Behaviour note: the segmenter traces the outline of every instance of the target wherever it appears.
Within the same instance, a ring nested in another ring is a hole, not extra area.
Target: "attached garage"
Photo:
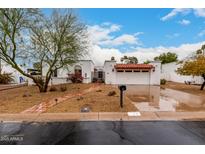
[[[116,84],[136,84],[149,85],[151,80],[151,70],[153,67],[152,65],[144,64],[117,64],[116,66],[115,64],[116,74]]]
[[[150,73],[148,72],[117,72],[116,75],[116,84],[141,84],[146,85],[150,84]]]

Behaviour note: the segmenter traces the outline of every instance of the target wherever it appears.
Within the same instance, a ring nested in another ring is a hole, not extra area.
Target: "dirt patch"
[[[205,88],[202,92],[202,90],[200,90],[200,85],[187,85],[183,83],[169,82],[167,82],[166,85],[161,85],[162,90],[164,88],[168,88],[176,90],[178,90],[192,94],[193,94],[200,96],[204,96],[205,98]]]
[[[61,85],[56,86],[58,90],[58,91],[49,92],[49,91],[46,93],[39,93],[39,91],[37,87],[35,86],[29,86],[12,89],[1,91],[0,92],[0,113],[18,113],[27,109],[35,105],[39,104],[43,101],[47,101],[58,97],[63,96],[70,93],[70,94],[80,92],[85,89],[87,89],[93,85],[91,84],[65,84],[65,85],[67,88],[67,90],[63,92],[61,91],[60,90]]]
[[[85,104],[91,108],[92,112],[118,112],[122,111],[124,112],[131,111],[135,111],[137,110],[135,106],[133,105],[129,99],[125,97],[124,100],[124,108],[122,109],[120,108],[119,99],[120,101],[119,94],[119,90],[116,88],[109,85],[101,85],[99,90],[94,91],[86,94],[80,97],[74,98],[72,98],[61,103],[49,109],[47,112],[80,112],[82,108]],[[112,96],[108,96],[109,91],[115,91],[116,93],[116,95]]]

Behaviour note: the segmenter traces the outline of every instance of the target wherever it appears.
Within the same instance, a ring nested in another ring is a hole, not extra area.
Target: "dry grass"
[[[69,93],[74,93],[79,92],[90,87],[93,84],[66,84],[67,90],[68,91],[62,92],[60,90],[60,85],[55,87],[59,88],[58,89],[58,91],[52,92],[43,93],[39,93],[38,88],[35,86],[28,86],[12,89],[1,91],[0,92],[0,113],[18,113],[24,110],[42,102],[48,100],[62,96]],[[27,97],[24,97],[24,95],[27,95]]]
[[[80,112],[81,108],[84,106],[89,106],[89,107],[91,110],[91,112],[118,112],[122,111],[124,112],[131,111],[135,111],[137,110],[135,106],[133,105],[129,99],[125,97],[124,100],[124,108],[122,109],[120,108],[119,99],[120,101],[119,94],[119,90],[116,88],[109,85],[101,85],[100,89],[97,90],[86,94],[80,97],[70,99],[63,102],[49,109],[47,112]],[[108,96],[108,93],[111,91],[115,91],[117,94],[113,96]]]
[[[166,85],[161,85],[161,88],[168,88],[176,90],[178,90],[192,94],[193,94],[200,96],[204,96],[205,98],[205,88],[202,92],[202,90],[200,90],[200,86],[198,85],[187,85],[183,83],[169,82],[167,82]]]

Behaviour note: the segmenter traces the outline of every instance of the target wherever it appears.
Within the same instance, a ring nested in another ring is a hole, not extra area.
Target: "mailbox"
[[[127,90],[126,89],[126,85],[119,85],[118,87],[120,91],[120,107],[123,108],[123,91]]]
[[[119,91],[125,91],[126,89],[126,85],[120,85],[117,87],[121,90]]]

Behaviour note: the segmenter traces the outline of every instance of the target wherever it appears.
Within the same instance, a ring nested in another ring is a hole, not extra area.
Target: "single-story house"
[[[189,76],[181,75],[177,74],[176,71],[180,66],[181,64],[176,63],[178,62],[170,62],[172,63],[162,64],[161,67],[161,79],[166,79],[168,81],[178,82],[181,83],[190,82],[194,84],[202,84],[203,82],[203,78],[199,76],[194,76],[194,77],[190,75]]]
[[[107,60],[105,61],[103,66],[95,66],[95,65],[92,60],[79,60],[79,61],[72,65],[67,67],[56,70],[53,74],[50,84],[56,84],[67,83],[72,82],[68,80],[68,75],[77,73],[81,75],[83,78],[83,83],[90,83],[95,80],[98,80],[103,81],[107,84],[132,84],[153,85],[160,85],[160,74],[161,62],[157,61],[154,61],[149,64],[122,64],[118,63],[117,64],[115,60]],[[44,67],[42,72],[44,76],[46,73],[48,68]]]

